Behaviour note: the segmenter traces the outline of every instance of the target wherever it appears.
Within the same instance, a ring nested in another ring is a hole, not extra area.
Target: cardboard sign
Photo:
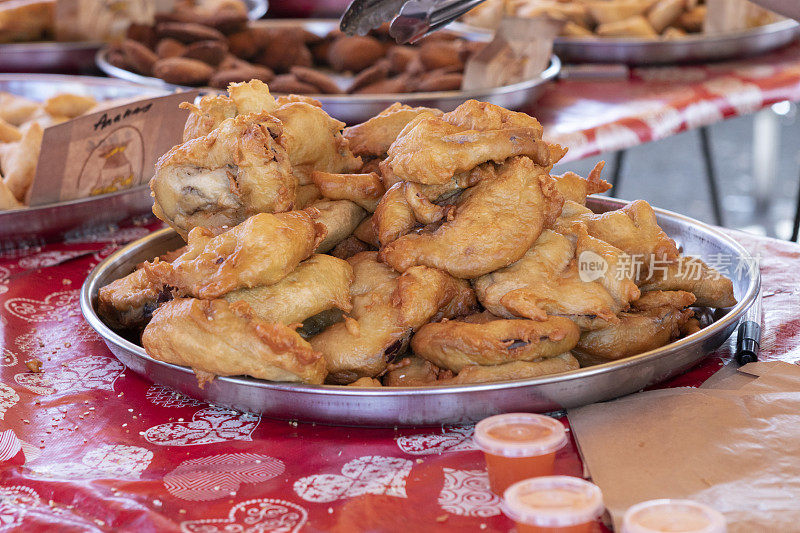
[[[148,182],[159,157],[181,142],[188,111],[177,108],[181,102],[194,100],[200,91],[194,90],[135,102],[95,112],[45,129],[35,177],[28,193],[29,206],[42,205],[99,195],[131,188]]]

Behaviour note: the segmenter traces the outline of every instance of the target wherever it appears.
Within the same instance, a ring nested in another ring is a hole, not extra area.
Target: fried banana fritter
[[[295,203],[296,183],[286,151],[276,140],[281,131],[281,124],[268,114],[252,114],[226,120],[206,136],[198,137],[174,148],[159,159],[150,185],[154,199],[153,213],[166,222],[184,237],[195,227],[203,227],[219,233],[238,224],[256,213],[289,211]]]
[[[201,300],[190,298],[179,298],[165,304],[155,311],[142,336],[142,345],[150,356],[161,361],[191,367],[203,381],[207,375],[215,376],[246,375],[271,381],[293,381],[319,384],[323,382],[326,374],[325,361],[295,330],[282,324],[265,322],[254,316],[245,303],[230,304],[224,300]]]
[[[586,234],[584,229],[574,242],[568,237],[551,230],[544,230],[536,242],[519,261],[507,267],[475,279],[473,285],[480,301],[490,312],[503,317],[523,317],[542,321],[549,315],[566,316],[576,321],[584,329],[596,329],[595,318],[600,320],[600,326],[617,320],[616,315],[639,297],[639,292],[629,272],[615,267],[623,261],[625,254],[619,250]],[[580,256],[588,253],[603,260],[607,266],[605,273],[595,279],[583,279],[579,267]]]
[[[311,214],[319,226],[323,227],[326,233],[324,239],[320,241],[315,251],[319,253],[325,253],[350,236],[367,215],[365,210],[349,200],[322,200],[312,204],[305,211]]]
[[[696,298],[695,305],[705,307],[724,308],[736,305],[737,301],[734,294],[732,281],[698,258],[690,256],[682,256],[675,261],[665,266],[661,265],[651,269],[639,282],[640,290],[645,291],[661,290],[668,291],[684,291],[691,292]]]
[[[496,365],[513,361],[532,361],[555,356],[570,350],[577,344],[580,333],[578,326],[569,319],[561,317],[551,317],[544,321],[537,321],[522,319],[502,319],[498,317],[487,321],[475,322],[455,320],[427,324],[421,327],[411,340],[413,353],[441,367],[459,374],[467,365]]]
[[[444,113],[437,109],[422,107],[412,107],[398,103],[393,104],[377,115],[362,123],[344,129],[343,135],[349,142],[350,148],[356,156],[365,156],[384,157],[389,148],[403,129],[410,121],[423,112],[428,112],[435,116],[440,116]]]
[[[312,346],[323,354],[327,362],[330,382],[344,384],[352,382],[362,377],[375,377],[381,374],[392,360],[405,350],[411,333],[446,308],[456,299],[463,303],[454,307],[460,310],[473,307],[464,302],[474,302],[474,296],[468,284],[455,279],[443,272],[423,267],[402,275],[377,260],[377,252],[364,252],[351,257],[348,261],[354,268],[354,280],[350,289],[353,309],[344,322],[336,323],[311,339]]]
[[[254,316],[264,321],[288,325],[301,323],[313,316],[330,309],[336,308],[348,313],[352,307],[350,300],[350,285],[353,280],[353,268],[345,261],[328,255],[316,254],[301,263],[290,273],[275,284],[245,289],[241,289],[225,294],[222,298],[232,303],[243,301],[248,304]]]
[[[414,265],[424,265],[444,270],[458,278],[474,278],[507,266],[522,257],[539,236],[543,228],[557,218],[563,200],[546,170],[526,157],[516,157],[501,165],[495,177],[483,180],[463,192],[455,205],[453,216],[432,232],[407,234],[384,246],[380,253],[381,259],[402,272]]]
[[[316,171],[310,176],[323,197],[333,200],[350,200],[369,212],[374,212],[377,205],[385,191],[382,181],[376,173],[356,174],[338,174]]]
[[[189,234],[188,248],[192,255],[170,263],[162,261],[146,264],[144,268],[152,282],[173,287],[179,295],[208,299],[217,298],[234,290],[272,284],[281,280],[303,260],[309,257],[325,236],[325,228],[315,222],[311,215],[303,210],[276,214],[262,213],[253,216],[232,229],[209,240],[207,232],[198,227]]]

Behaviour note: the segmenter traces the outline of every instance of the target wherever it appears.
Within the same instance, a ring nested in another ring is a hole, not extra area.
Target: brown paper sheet
[[[29,206],[41,205],[114,192],[146,183],[152,176],[154,166],[159,157],[181,141],[183,128],[189,111],[177,108],[181,102],[194,100],[199,92],[195,90],[142,100],[108,109],[104,109],[45,129],[35,177],[29,191]]]
[[[735,390],[678,388],[639,393],[615,401],[569,410],[568,417],[581,452],[594,482],[600,486],[615,524],[619,525],[626,509],[635,503],[656,498],[687,498],[709,505],[726,515],[730,533],[798,531],[800,522],[800,367],[783,363],[757,363],[743,370],[758,373],[760,377]]]

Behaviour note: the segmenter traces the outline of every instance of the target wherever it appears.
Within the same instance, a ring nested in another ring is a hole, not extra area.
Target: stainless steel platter
[[[794,41],[800,34],[800,24],[792,20],[784,20],[752,29],[716,35],[693,34],[683,38],[671,40],[608,38],[576,38],[558,37],[554,43],[554,52],[566,63],[623,63],[636,66],[659,64],[704,62],[758,55],[783,47]],[[493,31],[461,23],[453,23],[451,27],[472,37],[477,40],[487,40],[492,38]]]
[[[452,424],[471,422],[498,413],[514,411],[549,412],[619,397],[663,381],[686,371],[723,343],[735,329],[741,318],[754,301],[760,287],[760,273],[746,269],[733,282],[738,303],[705,329],[664,347],[626,359],[556,375],[524,380],[452,387],[384,388],[367,389],[338,386],[276,383],[245,377],[218,377],[201,390],[191,369],[154,360],[139,346],[121,337],[104,324],[96,313],[95,303],[99,288],[131,272],[136,264],[183,245],[181,239],[171,230],[162,230],[119,250],[96,267],[82,286],[80,302],[84,316],[119,360],[134,371],[158,383],[172,387],[185,394],[217,404],[264,414],[268,417],[333,424],[375,426]],[[707,258],[716,254],[726,254],[733,262],[751,260],[747,250],[717,229],[681,215],[657,209],[658,220],[663,229],[679,243],[685,253]],[[588,205],[597,213],[620,208],[626,203],[616,199],[591,197]]]
[[[69,231],[84,229],[118,222],[132,216],[149,212],[152,206],[149,187],[141,186],[128,190],[55,204],[0,212],[0,242],[4,247],[57,237]],[[124,81],[97,77],[39,74],[0,74],[0,90],[18,94],[34,100],[42,101],[58,93],[67,92],[91,96],[99,100],[135,97],[148,98],[168,94],[168,90],[143,86]]]
[[[92,41],[72,42],[38,41],[40,42],[27,42],[0,44],[0,72],[76,73],[87,73],[96,72],[95,56],[105,43]],[[264,16],[268,9],[268,0],[244,0],[248,10],[248,16],[252,21]]]
[[[490,89],[386,94],[364,95],[310,95],[321,102],[324,109],[332,116],[349,124],[362,122],[376,115],[394,102],[400,102],[407,105],[434,107],[449,112],[469,98],[493,103],[506,108],[519,109],[536,101],[547,83],[555,79],[561,70],[561,63],[558,57],[554,55],[547,69],[535,78],[514,84]],[[107,59],[107,48],[97,51],[96,61],[99,68],[110,76],[154,87],[176,87],[157,78],[143,76],[110,64]],[[321,36],[327,35],[331,30],[338,28],[338,21],[326,19],[275,19],[256,21],[251,25],[274,27],[299,25],[311,32]]]

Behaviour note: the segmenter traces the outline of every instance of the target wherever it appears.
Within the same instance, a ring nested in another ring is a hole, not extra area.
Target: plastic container
[[[722,514],[710,507],[689,500],[669,499],[660,499],[643,502],[635,505],[628,509],[623,520],[622,533],[726,533],[727,529],[725,520]]]
[[[510,485],[521,480],[539,476],[553,475],[555,453],[566,444],[567,438],[564,426],[559,421],[546,416],[529,413],[510,413],[489,417],[479,422],[475,427],[474,440],[477,446],[484,452],[492,491],[501,496]]]
[[[565,476],[548,476],[524,480],[512,485],[504,494],[502,507],[505,514],[516,522],[517,533],[590,533],[594,522],[603,512],[604,508],[601,490],[595,485],[580,478]]]

